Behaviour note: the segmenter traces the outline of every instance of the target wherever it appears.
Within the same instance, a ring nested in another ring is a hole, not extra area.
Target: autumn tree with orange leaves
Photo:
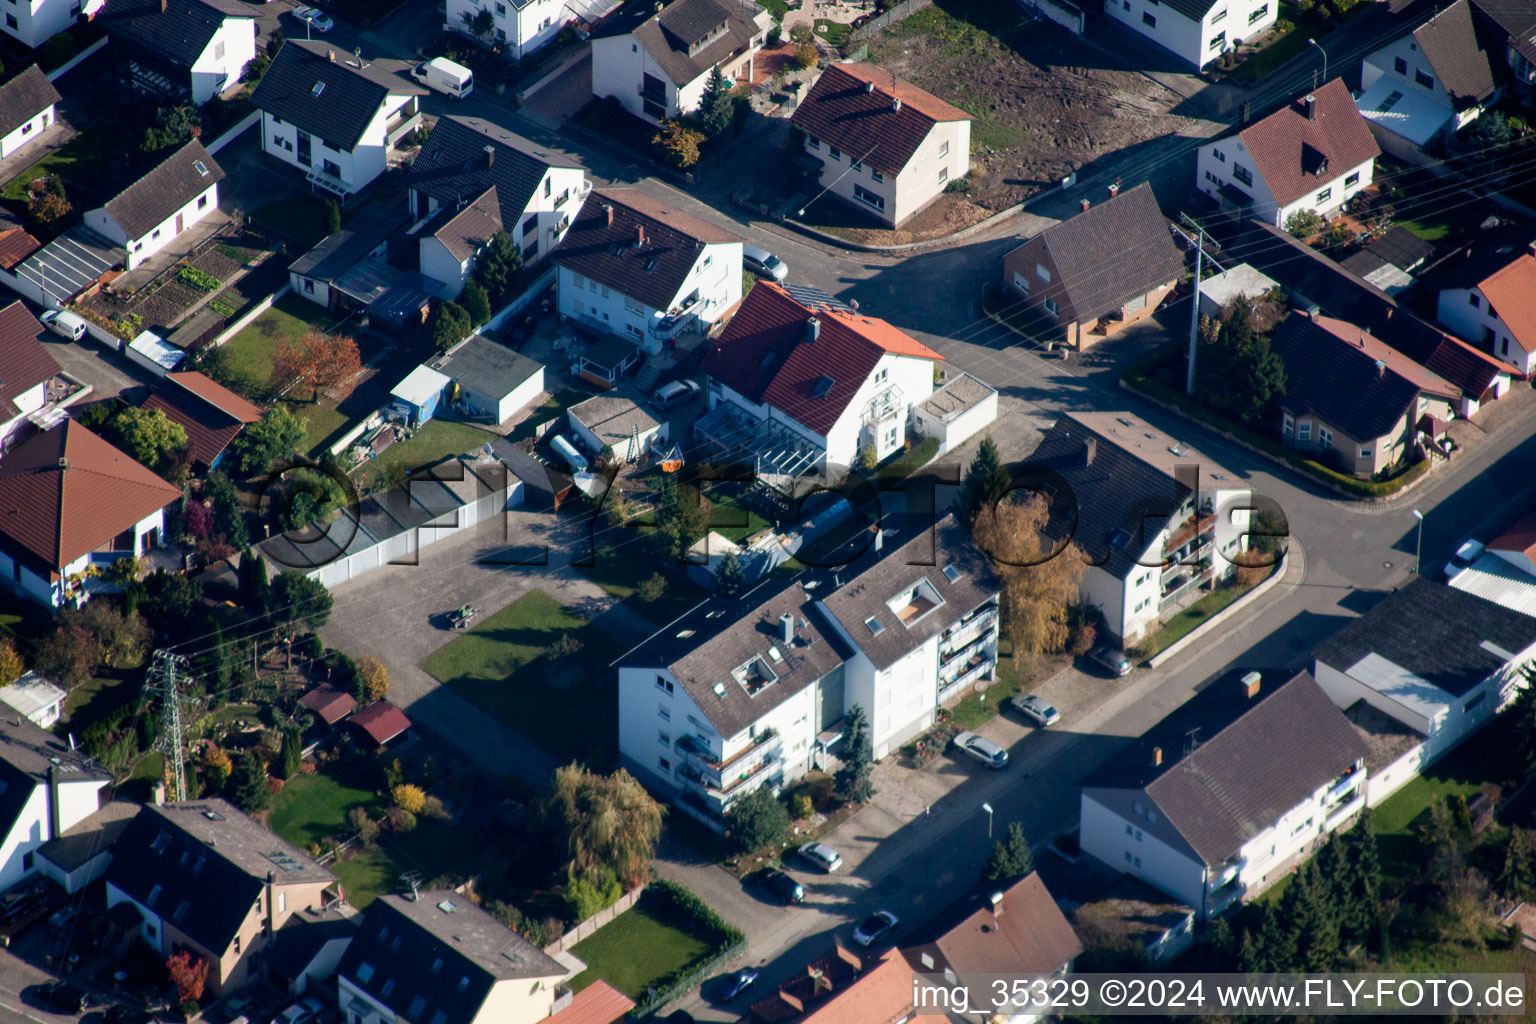
[[[347,336],[326,334],[316,331],[309,331],[295,339],[282,341],[273,354],[272,388],[280,392],[307,383],[313,400],[318,400],[320,392],[357,374],[361,368],[360,354],[354,339]]]
[[[172,955],[165,963],[172,982],[178,989],[178,1002],[182,1004],[199,1001],[202,997],[209,971],[209,965],[207,961],[187,951],[183,951]]]
[[[1038,654],[1061,651],[1069,639],[1071,609],[1078,601],[1078,587],[1087,563],[1077,544],[1056,545],[1046,533],[1050,506],[1037,495],[1024,500],[1005,499],[977,512],[972,534],[978,547],[989,555],[1002,584],[1002,630],[1011,640],[1015,654]]]

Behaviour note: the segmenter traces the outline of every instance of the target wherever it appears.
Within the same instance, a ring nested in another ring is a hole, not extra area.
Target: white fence
[[[213,340],[211,347],[221,346],[269,309],[274,303],[293,290],[290,283],[285,283],[280,289],[260,302],[249,312],[244,315],[228,327]]]
[[[904,1],[884,13],[872,19],[850,33],[848,37],[850,42],[859,42],[866,41],[891,24],[898,22],[931,5],[934,0],[902,0]]]
[[[499,329],[512,317],[530,305],[555,281],[556,267],[550,263],[522,293],[511,301],[480,328],[480,333],[487,334]]]
[[[260,120],[262,113],[258,110],[253,110],[238,122],[227,130],[211,143],[206,146],[207,151],[211,154],[217,153],[229,143]]]

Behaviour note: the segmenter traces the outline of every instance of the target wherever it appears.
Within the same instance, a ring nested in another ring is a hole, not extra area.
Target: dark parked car
[[[32,913],[44,902],[45,892],[39,888],[9,892],[0,897],[0,923],[11,923],[21,919]]]
[[[770,867],[762,871],[758,877],[759,885],[784,902],[790,904],[802,902],[804,895],[803,887],[785,872]]]
[[[758,972],[750,968],[743,968],[727,976],[722,982],[720,989],[720,1001],[729,1002],[734,1000],[754,984],[758,977]]]
[[[89,1002],[87,995],[83,990],[64,982],[55,982],[47,984],[39,985],[27,990],[27,1001],[46,1010],[63,1014],[79,1014],[85,1010]]]

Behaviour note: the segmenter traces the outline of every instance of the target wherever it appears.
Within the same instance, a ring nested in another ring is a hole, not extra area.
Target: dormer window
[[[745,689],[749,696],[754,696],[763,689],[777,681],[778,677],[769,664],[763,657],[755,655],[745,663],[732,671],[733,678]]]
[[[900,592],[887,601],[887,607],[909,629],[918,621],[937,608],[945,604],[945,600],[926,578]]]

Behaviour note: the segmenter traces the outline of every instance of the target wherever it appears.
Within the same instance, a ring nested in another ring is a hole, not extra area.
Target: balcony
[[[865,406],[864,413],[864,421],[872,425],[877,425],[898,418],[903,409],[902,391],[896,384],[890,384],[874,395]]]
[[[1198,570],[1192,574],[1182,576],[1170,584],[1164,584],[1160,596],[1160,609],[1165,610],[1169,606],[1191,596],[1212,578],[1212,569],[1209,563],[1202,563]],[[1187,574],[1195,567],[1183,566],[1183,570]]]
[[[1324,796],[1324,805],[1330,805],[1335,803],[1358,784],[1364,773],[1364,767],[1357,765],[1345,773],[1333,783]]]
[[[960,665],[960,669],[952,678],[946,679],[945,674],[941,673],[939,684],[939,702],[943,701],[978,681],[993,671],[996,663],[995,658],[984,654],[978,654]]]
[[[735,754],[723,761],[714,760],[710,751],[693,735],[680,736],[674,743],[674,750],[684,757],[686,766],[696,774],[699,787],[711,793],[726,794],[769,764],[776,762],[782,747],[782,735],[769,729]],[[755,764],[752,759],[755,754],[761,759]]]
[[[386,124],[386,136],[388,145],[393,146],[404,136],[420,126],[422,119],[420,111],[414,108],[414,104],[408,104]]]
[[[956,665],[964,662],[982,652],[990,645],[996,642],[996,634],[988,631],[982,631],[946,653],[941,645],[939,665],[941,676]]]
[[[1323,824],[1323,832],[1327,833],[1337,828],[1364,807],[1365,799],[1363,792],[1357,791],[1351,799],[1330,811]]]
[[[998,611],[994,608],[985,614],[963,621],[955,626],[949,634],[941,639],[939,650],[941,663],[954,653],[967,647],[980,635],[991,632],[998,618]]]
[[[1164,542],[1164,553],[1175,552],[1196,535],[1214,534],[1215,516],[1211,514],[1203,514],[1197,517],[1193,515],[1178,526]],[[1208,535],[1200,546],[1204,546],[1211,539]]]

